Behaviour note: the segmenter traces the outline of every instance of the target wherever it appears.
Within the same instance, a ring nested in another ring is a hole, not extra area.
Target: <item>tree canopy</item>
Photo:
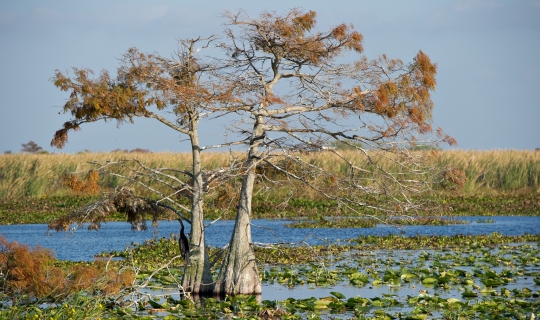
[[[180,40],[180,48],[172,60],[156,54],[145,54],[133,47],[123,55],[115,78],[104,71],[94,78],[92,70],[73,68],[74,77],[70,77],[57,70],[54,85],[71,94],[63,109],[73,117],[55,134],[51,144],[60,148],[65,145],[70,131],[79,129],[82,124],[99,121],[132,122],[134,117],[152,118],[189,137],[192,145],[193,164],[189,170],[148,168],[137,162],[138,169],[130,168],[133,175],[125,176],[130,184],[139,184],[154,194],[153,198],[139,197],[146,208],[154,209],[167,202],[167,209],[188,211],[191,215],[190,261],[187,265],[183,285],[197,292],[212,291],[217,294],[259,294],[261,287],[253,251],[250,226],[251,208],[255,185],[262,182],[268,184],[289,183],[292,191],[300,185],[335,201],[355,215],[363,215],[366,208],[386,214],[407,214],[419,208],[411,198],[430,188],[430,180],[436,169],[424,162],[432,153],[411,152],[411,148],[420,145],[444,143],[455,144],[455,140],[432,126],[433,103],[430,94],[435,90],[437,67],[424,52],[420,51],[408,63],[382,55],[373,60],[363,55],[363,37],[352,25],[340,24],[325,31],[317,30],[316,12],[293,9],[283,14],[265,11],[256,19],[243,12],[226,12],[223,36]],[[212,280],[204,247],[203,205],[213,178],[222,181],[238,181],[236,189],[226,191],[234,194],[236,217],[235,226],[217,279]],[[225,129],[238,139],[217,142],[215,147],[244,146],[241,157],[232,157],[229,167],[210,170],[201,167],[201,151],[213,146],[200,146],[198,128],[203,118],[210,121],[225,115],[235,115]],[[333,172],[304,157],[312,153],[322,153],[341,162],[345,171]],[[64,220],[64,224],[90,213],[108,212],[91,207]],[[202,57],[200,50],[211,47],[221,49],[222,53]],[[396,170],[387,170],[378,164],[381,159],[395,163]],[[180,195],[188,197],[191,207],[186,207],[173,198]],[[110,163],[98,164],[97,171],[110,174]],[[135,221],[138,211],[128,210],[128,220]],[[103,204],[114,202],[120,193],[114,192]],[[342,152],[344,146],[355,151],[353,157]],[[169,191],[154,188],[146,181],[153,181]],[[266,170],[277,173],[270,178]]]

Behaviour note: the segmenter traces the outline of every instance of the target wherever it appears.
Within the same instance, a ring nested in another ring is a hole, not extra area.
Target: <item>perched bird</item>
[[[184,233],[184,226],[182,220],[183,219],[178,219],[180,223],[181,227],[179,238],[178,242],[179,242],[180,251],[185,260],[187,265],[189,259],[189,242],[185,234]]]

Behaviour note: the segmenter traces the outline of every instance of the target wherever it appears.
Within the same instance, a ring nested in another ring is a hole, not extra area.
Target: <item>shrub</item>
[[[5,292],[14,299],[21,296],[26,295],[37,298],[48,297],[56,293],[64,292],[67,282],[64,271],[53,264],[55,260],[53,253],[49,250],[38,246],[33,249],[26,245],[22,245],[16,242],[9,243],[4,237],[0,236],[0,267],[5,276],[1,278],[1,284]]]
[[[26,245],[22,245],[16,242],[9,242],[0,234],[0,271],[4,274],[0,278],[0,285],[3,291],[15,302],[21,299],[38,299],[53,300],[65,298],[69,294],[85,291],[91,293],[99,293],[105,295],[115,294],[125,287],[129,286],[134,279],[134,274],[131,270],[117,271],[112,269],[103,261],[98,261],[92,264],[79,264],[64,268],[58,267],[53,253],[48,249],[37,246],[33,249]]]

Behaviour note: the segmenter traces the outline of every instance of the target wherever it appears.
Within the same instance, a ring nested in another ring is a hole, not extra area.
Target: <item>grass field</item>
[[[375,319],[392,318],[424,319],[430,316],[444,318],[531,318],[540,311],[538,284],[540,285],[538,235],[512,237],[492,234],[476,236],[365,236],[341,246],[278,246],[255,249],[263,284],[305,290],[332,288],[331,293],[308,299],[283,296],[282,301],[258,301],[252,297],[229,297],[223,301],[207,299],[203,308],[189,301],[149,295],[141,301],[143,317],[150,317],[156,312],[172,317],[261,317],[281,309],[280,317],[293,319],[327,317],[335,313],[344,316]],[[136,158],[151,167],[189,168],[190,154],[170,153],[85,153],[81,154],[22,154],[0,155],[0,223],[47,223],[61,215],[94,200],[98,196],[76,193],[62,186],[62,175],[71,172],[82,172],[91,168],[90,162]],[[441,189],[434,185],[434,191],[417,200],[433,204],[454,215],[540,215],[540,151],[441,151],[435,160],[438,167],[454,166],[466,173],[467,181],[463,188],[455,190]],[[101,293],[97,295],[82,291],[41,309],[37,304],[9,304],[9,297],[4,293],[0,294],[0,318],[114,318],[131,316],[133,307],[109,306]],[[148,280],[153,287],[167,289],[183,275],[180,267],[156,269],[177,253],[177,239],[173,236],[167,239],[151,239],[124,252],[114,252],[116,256],[131,257],[121,269],[136,268],[138,280],[126,292],[143,287],[141,283]],[[325,217],[343,214],[335,203],[300,188],[285,205],[281,205],[289,193],[286,187],[255,195],[253,203],[253,218],[286,218],[307,217],[327,223]],[[215,168],[226,165],[230,161],[229,154],[207,153],[203,159],[204,168]],[[205,218],[234,219],[234,209],[224,211],[207,202]],[[337,172],[346,170],[331,159],[318,154],[309,159]],[[388,287],[388,292],[367,297],[349,294],[351,288],[366,295]],[[101,177],[100,183],[108,189],[119,183],[111,177]],[[56,268],[85,267],[69,261],[55,261]],[[124,214],[110,215],[110,220],[125,220]],[[335,271],[327,269],[332,262],[336,264]],[[491,223],[489,217],[478,222]],[[343,220],[348,228],[352,220]]]
[[[192,157],[187,153],[132,153],[114,152],[112,153],[50,154],[10,154],[0,155],[0,198],[40,197],[58,195],[64,195],[70,191],[62,187],[59,177],[65,173],[88,170],[93,167],[88,163],[95,161],[102,162],[108,160],[137,159],[151,167],[188,168]],[[540,151],[494,150],[492,151],[439,151],[436,160],[440,166],[450,165],[465,171],[468,180],[462,193],[467,194],[540,192]],[[210,169],[226,165],[230,160],[230,155],[226,153],[203,153],[203,167]],[[314,154],[311,160],[319,162],[324,167],[339,171],[345,170],[331,158],[323,154]],[[105,179],[105,185],[114,186],[114,181]],[[351,154],[355,151],[345,151]]]
[[[136,153],[114,152],[109,153],[53,154],[10,154],[0,155],[0,217],[4,223],[45,223],[60,215],[69,211],[92,199],[92,197],[75,193],[62,185],[62,175],[66,173],[83,172],[92,168],[91,162],[114,161],[124,159],[137,159],[150,167],[188,169],[191,161],[190,153]],[[454,215],[540,215],[540,151],[494,150],[492,151],[439,151],[435,158],[435,165],[441,167],[452,166],[465,172],[467,179],[464,188],[457,190],[443,190],[434,186],[435,191],[427,195],[421,200],[435,202],[444,209],[450,207]],[[291,194],[288,186],[284,185],[256,195],[253,203],[253,218],[276,218],[341,215],[335,203],[322,198],[307,188],[297,188],[291,200],[287,204],[281,205]],[[227,165],[235,155],[224,153],[203,153],[203,166],[209,170]],[[307,160],[339,173],[348,170],[327,154],[318,153],[308,156]],[[209,200],[205,215],[209,218],[220,216],[226,219],[234,219],[234,210],[214,207]],[[110,176],[102,176],[99,183],[106,188],[114,188],[119,181]],[[354,151],[342,151],[354,158]],[[390,163],[380,162],[390,170]],[[363,161],[363,157],[357,156],[357,162]]]

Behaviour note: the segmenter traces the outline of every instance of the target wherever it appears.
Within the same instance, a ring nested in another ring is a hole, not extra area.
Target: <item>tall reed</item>
[[[138,159],[149,167],[164,168],[189,169],[192,156],[188,153],[131,153],[114,152],[110,153],[52,154],[8,154],[0,155],[0,198],[37,197],[48,195],[61,195],[70,192],[61,186],[61,176],[66,173],[88,170],[92,168],[91,162],[117,161],[123,159]],[[468,179],[464,192],[472,193],[477,192],[491,192],[540,191],[540,151],[499,150],[487,151],[458,151],[440,151],[436,159],[437,165],[442,167],[449,166],[458,168],[464,171]],[[325,167],[334,172],[345,173],[348,167],[327,153],[317,153],[307,157],[305,161]],[[203,153],[203,167],[211,169],[227,165],[231,160],[231,155],[227,153]],[[366,158],[359,153],[357,157],[353,151],[342,151],[355,158],[356,164],[363,166],[367,165]],[[112,177],[104,177],[102,182],[105,186],[112,187],[118,182]],[[396,170],[390,161],[380,160],[378,164],[389,170]]]
[[[94,168],[90,162],[117,161],[123,159],[137,159],[152,167],[187,168],[191,160],[190,154],[184,153],[139,153],[133,154],[118,152],[110,153],[53,154],[14,154],[0,155],[0,197],[8,197],[12,198],[23,197],[38,197],[46,195],[62,195],[69,191],[62,187],[62,181],[61,176],[66,173],[81,172]],[[102,183],[109,187],[115,186],[116,181],[113,176],[104,177]],[[213,166],[212,162],[205,165]]]
[[[439,162],[442,165],[450,165],[465,171],[468,180],[464,191],[471,192],[493,191],[500,192],[527,191],[540,192],[540,151],[497,150],[491,150],[489,151],[445,151],[440,153]]]

